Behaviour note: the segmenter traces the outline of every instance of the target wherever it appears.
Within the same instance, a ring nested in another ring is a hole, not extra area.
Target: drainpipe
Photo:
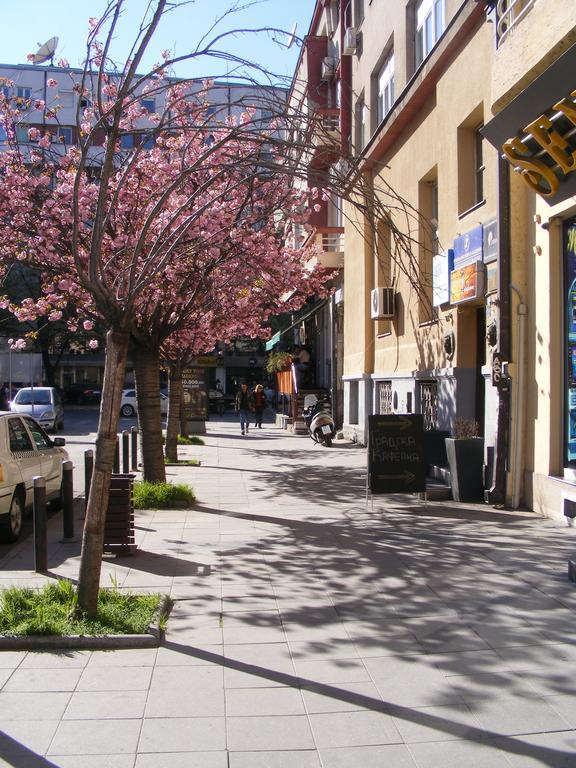
[[[499,240],[498,269],[498,351],[505,362],[510,359],[510,285],[511,281],[510,254],[510,194],[509,163],[499,154],[498,161],[498,218]],[[493,479],[492,485],[487,494],[488,501],[495,507],[504,507],[506,500],[506,488],[510,403],[509,382],[507,378],[503,377],[498,393],[497,431],[496,432]]]
[[[517,342],[518,346],[517,353],[517,368],[515,392],[513,411],[513,421],[516,425],[516,435],[515,446],[510,469],[512,476],[513,487],[512,492],[512,509],[518,509],[520,504],[522,452],[525,415],[525,409],[522,401],[524,393],[524,374],[525,346],[524,341],[527,307],[517,286],[511,282],[510,287],[516,294],[519,302],[517,306],[518,325]]]

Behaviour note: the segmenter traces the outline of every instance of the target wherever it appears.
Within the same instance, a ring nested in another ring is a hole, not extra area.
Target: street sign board
[[[423,418],[421,414],[369,415],[368,462],[369,487],[372,494],[397,493],[409,493],[425,491],[426,465],[424,459],[423,432]]]

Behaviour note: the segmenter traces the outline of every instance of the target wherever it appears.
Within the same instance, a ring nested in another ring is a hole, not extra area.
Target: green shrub
[[[10,636],[45,635],[84,635],[95,636],[107,634],[141,634],[147,631],[160,600],[159,594],[138,595],[120,592],[114,589],[100,589],[97,614],[94,618],[76,615],[77,595],[74,585],[65,579],[47,585],[39,591],[16,586],[0,592],[0,634]]]
[[[195,466],[200,466],[200,461],[197,459],[180,459],[174,462],[165,457],[165,465],[172,465]]]
[[[165,482],[159,482],[155,483],[144,481],[139,481],[134,484],[134,506],[138,509],[170,509],[176,502],[179,507],[183,501],[189,503],[194,501],[195,497],[192,489],[188,486],[184,484],[173,484]]]
[[[178,435],[177,444],[182,445],[203,445],[205,444],[204,440],[200,437],[195,435],[189,436]]]

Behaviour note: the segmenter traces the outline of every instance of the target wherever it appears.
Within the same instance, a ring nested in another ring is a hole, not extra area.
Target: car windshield
[[[48,405],[51,403],[50,396],[50,392],[45,390],[20,390],[15,397],[15,402],[20,405]]]

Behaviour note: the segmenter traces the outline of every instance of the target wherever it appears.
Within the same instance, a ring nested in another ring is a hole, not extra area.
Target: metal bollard
[[[34,538],[34,563],[36,572],[46,572],[48,568],[47,559],[47,516],[46,493],[46,482],[44,476],[33,476],[33,516]]]
[[[85,481],[85,508],[87,508],[90,491],[92,476],[93,472],[94,458],[94,453],[92,449],[87,449],[84,453]]]
[[[138,467],[138,431],[136,427],[131,427],[131,467],[132,471],[137,471]]]
[[[117,435],[114,453],[113,469],[113,473],[118,474],[120,473],[120,443]]]
[[[130,470],[129,452],[130,450],[130,434],[126,429],[122,433],[122,472],[125,474],[129,474]]]
[[[63,462],[62,491],[63,513],[63,537],[64,541],[70,541],[74,540],[74,508],[73,485],[73,462],[69,460]]]

